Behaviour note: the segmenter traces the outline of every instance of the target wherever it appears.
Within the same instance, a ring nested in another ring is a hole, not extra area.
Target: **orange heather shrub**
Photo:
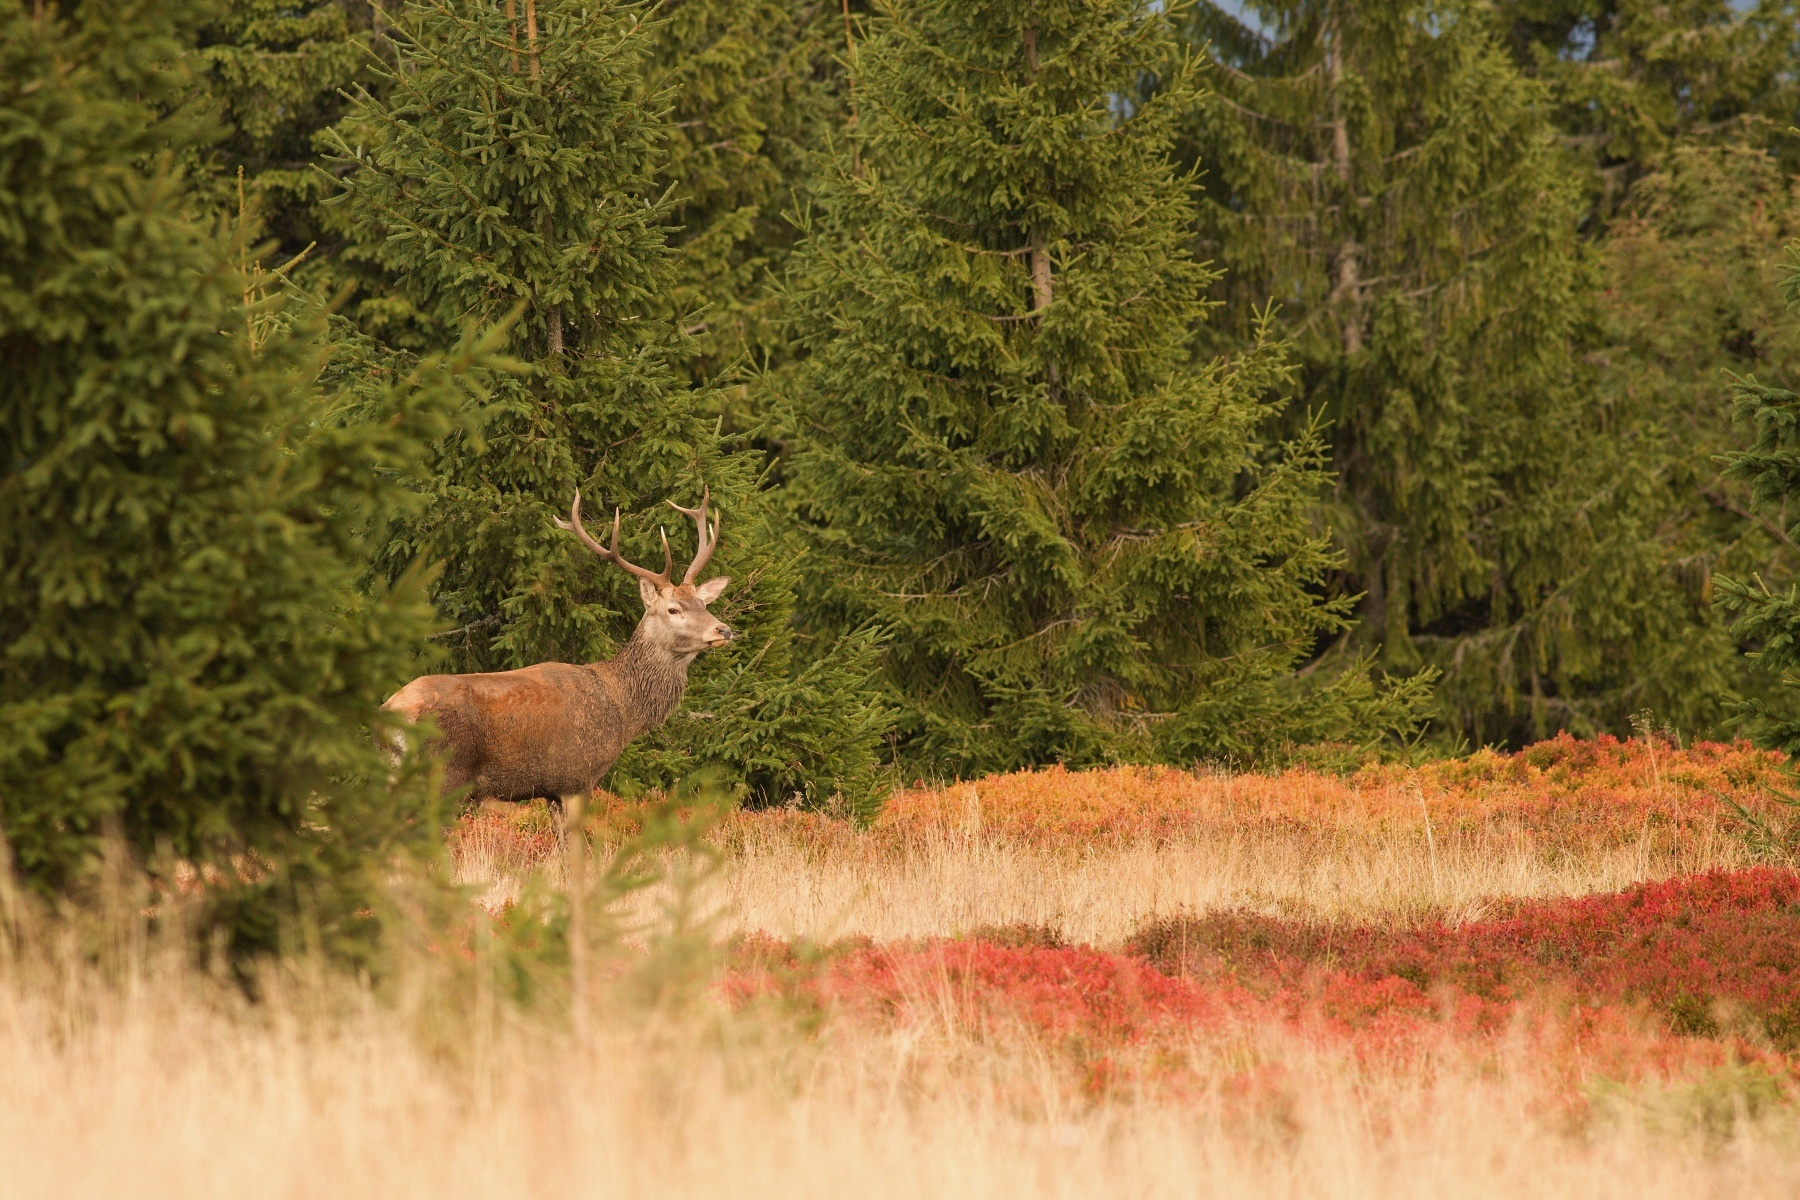
[[[872,829],[821,813],[788,809],[733,812],[714,829],[713,840],[728,855],[753,838],[803,848],[810,857],[855,856],[884,846],[947,834],[1077,849],[1096,842],[1160,841],[1254,830],[1306,833],[1418,834],[1429,825],[1439,838],[1462,831],[1512,830],[1576,851],[1628,844],[1654,830],[1660,841],[1681,843],[1736,824],[1728,800],[1754,811],[1771,809],[1769,786],[1784,787],[1782,757],[1741,743],[1702,743],[1683,749],[1660,740],[1576,739],[1565,734],[1515,753],[1484,752],[1416,766],[1370,765],[1346,777],[1301,767],[1270,775],[1134,766],[1082,771],[1051,767],[936,788],[908,789],[893,796]],[[453,858],[470,875],[523,874],[555,856],[554,817],[539,803],[507,812],[477,810],[456,821],[449,836]],[[591,837],[601,844],[618,842],[640,830],[644,805],[599,791],[590,802],[585,823]]]
[[[903,790],[888,803],[877,827],[907,833],[947,830],[979,831],[1029,840],[1062,841],[1128,837],[1169,838],[1191,830],[1273,823],[1324,828],[1375,825],[1416,828],[1429,819],[1439,830],[1508,821],[1532,833],[1591,843],[1636,836],[1646,825],[1684,826],[1715,822],[1729,811],[1721,795],[1754,810],[1766,803],[1766,784],[1779,784],[1781,756],[1740,743],[1699,743],[1683,750],[1658,740],[1577,739],[1565,734],[1510,755],[1484,750],[1468,757],[1416,766],[1372,765],[1346,777],[1300,768],[1276,774],[1237,774],[1132,766],[1074,773],[1055,766],[936,789]]]

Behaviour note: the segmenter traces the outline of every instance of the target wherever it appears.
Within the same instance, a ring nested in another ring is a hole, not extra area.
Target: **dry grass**
[[[1649,829],[1627,844],[1598,847],[1578,856],[1508,825],[1428,835],[1421,829],[1334,831],[1276,826],[1199,832],[1177,840],[1118,839],[1076,847],[1047,847],[974,831],[936,830],[891,839],[865,835],[799,839],[776,821],[747,820],[726,831],[732,848],[719,874],[720,920],[727,929],[824,940],[861,934],[878,940],[960,934],[988,926],[1022,923],[1047,927],[1071,942],[1115,946],[1148,919],[1181,911],[1244,908],[1276,915],[1398,920],[1443,909],[1460,918],[1478,917],[1489,900],[1502,896],[1546,897],[1616,890],[1635,882],[1744,862],[1742,842],[1713,828],[1680,841]]]
[[[602,1000],[591,1043],[577,1044],[552,1009],[517,1007],[468,982],[470,968],[454,953],[416,951],[381,1001],[349,982],[293,969],[254,1007],[170,957],[145,954],[106,981],[48,950],[40,960],[0,964],[0,1192],[9,1197],[515,1197],[1342,1197],[1775,1197],[1800,1191],[1800,1116],[1764,1078],[1711,1069],[1612,1082],[1565,1055],[1552,1064],[1523,1039],[1437,1047],[1386,1062],[1288,1028],[1224,1026],[1156,1043],[1157,1068],[1095,1092],[1065,1050],[1023,1031],[970,1024],[969,1008],[924,986],[901,1017],[877,1022],[762,1000],[737,1009],[707,991],[674,1008]],[[1650,771],[1628,749],[1611,764],[1513,764],[1359,777],[1027,776],[960,791],[912,794],[873,830],[799,813],[736,814],[714,834],[723,856],[702,897],[722,928],[826,939],[856,932],[886,940],[1024,921],[1110,947],[1155,913],[1223,907],[1403,920],[1431,910],[1471,916],[1498,895],[1571,895],[1744,860],[1726,814],[1705,799],[1718,787],[1753,793],[1755,761],[1660,757]],[[501,907],[529,869],[555,870],[548,814],[530,812],[465,820],[452,846],[458,872]],[[617,807],[595,818],[607,841],[631,820]]]
[[[1576,1119],[1523,1063],[1479,1072],[1446,1059],[1419,1073],[1375,1072],[1326,1051],[1244,1035],[1234,1054],[1196,1048],[1217,1085],[1194,1094],[1085,1101],[1071,1095],[1051,1056],[995,1047],[949,1025],[878,1034],[840,1026],[814,1041],[749,1019],[673,1026],[618,1016],[584,1049],[505,1017],[469,1025],[463,1054],[434,1053],[412,1018],[391,1008],[277,999],[256,1013],[217,999],[178,972],[140,977],[137,988],[72,1020],[47,995],[0,987],[0,1151],[8,1197],[381,1197],[385,1200],[573,1196],[618,1197],[1130,1197],[1776,1197],[1800,1188],[1800,1147],[1791,1118],[1779,1113],[1709,1136],[1688,1092],[1644,1092]]]
[[[1740,746],[1671,747],[1562,739],[1511,757],[1490,753],[1414,769],[1373,768],[1347,779],[1303,770],[1276,775],[1231,775],[1134,768],[1078,773],[1055,769],[900,795],[873,830],[804,812],[738,813],[724,821],[715,838],[726,853],[713,898],[723,930],[814,939],[948,936],[1018,922],[1047,927],[1069,941],[1115,946],[1146,920],[1180,911],[1244,908],[1273,915],[1403,920],[1431,911],[1472,919],[1495,897],[1554,897],[1620,889],[1633,883],[1749,861],[1721,794],[1756,807],[1774,767],[1767,756]],[[534,869],[557,870],[550,817],[540,808],[513,815],[493,811],[464,821],[455,847],[458,878],[484,887],[490,908],[517,895],[519,879]],[[629,807],[615,801],[594,817],[600,838],[628,823]]]

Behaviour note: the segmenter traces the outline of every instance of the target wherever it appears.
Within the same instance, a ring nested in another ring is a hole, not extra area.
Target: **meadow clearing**
[[[73,953],[74,932],[33,941],[0,974],[0,1151],[10,1195],[344,1196],[1789,1196],[1800,1186],[1795,1057],[1800,1050],[1800,878],[1751,832],[1781,833],[1779,760],[1745,746],[1559,739],[1515,753],[1339,774],[1299,769],[1268,775],[1140,769],[1045,771],[899,793],[872,827],[796,810],[725,813],[689,848],[655,852],[678,870],[593,911],[586,1032],[571,1034],[563,1005],[519,1000],[496,945],[531,934],[535,899],[566,884],[553,818],[541,807],[471,813],[451,831],[451,867],[480,906],[460,945],[423,941],[378,990],[300,967],[263,979],[255,1006],[125,921],[104,953]],[[607,851],[641,829],[646,809],[600,796],[586,819],[598,864],[586,885],[605,899]]]

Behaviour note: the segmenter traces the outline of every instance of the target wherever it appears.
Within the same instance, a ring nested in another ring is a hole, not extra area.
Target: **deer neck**
[[[659,726],[678,706],[685,691],[688,669],[695,656],[674,654],[666,648],[654,645],[644,637],[641,625],[614,658],[603,664],[619,685],[629,718],[634,726],[633,736]]]

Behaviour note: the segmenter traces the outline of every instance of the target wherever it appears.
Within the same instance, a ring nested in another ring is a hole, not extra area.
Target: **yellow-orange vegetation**
[[[1632,839],[1648,825],[1681,834],[1711,827],[1726,810],[1725,798],[1760,807],[1767,785],[1779,781],[1780,757],[1742,744],[1701,743],[1684,750],[1656,740],[1577,740],[1565,735],[1513,755],[1484,750],[1465,758],[1416,766],[1371,765],[1345,777],[1302,768],[1271,775],[1129,766],[1076,773],[1055,766],[936,789],[912,789],[893,797],[880,818],[880,827],[912,834],[975,826],[998,836],[1051,842],[1130,838],[1173,839],[1201,831],[1272,823],[1318,829],[1346,829],[1371,825],[1406,829],[1432,822],[1445,831],[1503,824],[1571,846]]]
[[[1276,914],[1408,921],[1428,912],[1477,917],[1499,896],[1574,896],[1748,861],[1733,804],[1768,812],[1781,769],[1775,757],[1742,744],[1704,744],[1682,749],[1661,741],[1561,738],[1510,755],[1493,752],[1412,767],[1376,764],[1346,777],[1303,769],[1265,775],[1134,767],[1078,772],[1053,768],[898,794],[869,829],[824,814],[786,809],[732,813],[713,835],[725,853],[715,891],[721,930],[814,938],[947,936],[1016,922],[1048,927],[1069,941],[1116,945],[1147,919],[1173,912],[1244,908]],[[516,895],[518,878],[538,865],[556,871],[552,818],[540,805],[513,812],[481,811],[462,820],[452,840],[461,879],[485,885],[491,906]],[[599,842],[631,830],[635,807],[602,794],[589,825]]]
[[[589,1038],[574,1037],[555,998],[557,959],[547,960],[549,1002],[514,1003],[507,961],[484,975],[475,945],[407,950],[379,992],[303,969],[269,977],[256,1004],[138,934],[92,948],[46,937],[41,960],[0,958],[0,1192],[9,1197],[161,1196],[700,1197],[1447,1197],[1784,1197],[1800,1190],[1800,1120],[1791,1047],[1800,1034],[1788,933],[1800,915],[1792,873],[1750,863],[1736,804],[1778,820],[1779,763],[1745,747],[1558,739],[1518,754],[1356,772],[1040,771],[900,794],[873,827],[797,810],[731,813],[712,830],[717,864],[693,896],[651,891],[633,903],[643,946],[597,964]],[[538,805],[466,815],[451,833],[454,869],[498,911],[535,869],[559,881],[555,819]],[[697,901],[726,955],[695,976],[680,939],[657,940],[679,901]],[[641,809],[599,796],[588,828],[601,850],[635,830]],[[668,976],[701,980],[669,1002],[634,982],[665,953]]]

